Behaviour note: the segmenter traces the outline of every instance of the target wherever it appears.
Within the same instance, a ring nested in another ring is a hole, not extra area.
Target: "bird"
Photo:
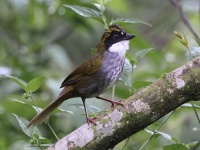
[[[110,102],[112,107],[115,105],[124,105],[119,101],[115,101],[98,96],[103,93],[108,89],[112,87],[118,80],[123,70],[125,59],[125,54],[129,47],[129,40],[135,37],[135,35],[126,33],[126,32],[123,28],[116,24],[110,24],[103,34],[99,43],[96,48],[97,49],[96,53],[78,67],[70,74],[68,75],[62,83],[60,88],[64,88],[63,89],[55,100],[54,100],[45,108],[39,113],[28,123],[27,128],[34,126],[43,122],[50,116],[50,114],[66,100],[76,97],[80,97],[82,100],[86,116],[87,123],[89,124],[91,123],[96,125],[94,118],[90,118],[88,114],[85,102],[86,98],[90,98],[95,97],[98,99]]]

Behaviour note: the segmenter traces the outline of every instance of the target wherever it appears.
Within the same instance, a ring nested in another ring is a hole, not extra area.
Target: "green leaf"
[[[134,55],[134,57],[137,61],[138,60],[142,58],[149,52],[154,48],[148,48],[146,49],[141,50]]]
[[[37,107],[36,107],[32,105],[26,103],[17,99],[11,98],[9,98],[11,101],[24,105],[31,107],[38,113],[39,113],[44,109]],[[69,114],[73,115],[75,114],[71,111],[66,110],[58,108],[51,114],[55,114],[59,112],[69,113]]]
[[[50,140],[39,135],[35,133],[33,135],[33,139],[34,139],[38,141],[39,141],[40,144],[47,144],[52,142]]]
[[[181,106],[181,107],[192,108],[193,110],[193,107],[191,103],[186,103],[182,105]],[[200,106],[195,104],[193,104],[196,109],[200,109]]]
[[[32,136],[32,138],[38,140],[39,139],[39,135],[34,133]]]
[[[89,112],[94,113],[98,113],[103,110],[95,106],[91,105],[90,104],[87,108]],[[81,104],[71,104],[68,106],[74,106],[79,108],[84,109],[83,105]]]
[[[165,138],[176,143],[179,143],[179,141],[175,138],[166,133],[159,131],[155,130],[154,132],[158,135],[161,135]]]
[[[146,22],[139,19],[133,18],[118,18],[120,19],[113,20],[112,19],[111,24],[120,23],[124,23],[137,24],[135,23],[144,24],[149,26],[153,26],[152,25]]]
[[[27,87],[28,92],[33,92],[37,90],[41,85],[44,81],[45,77],[44,76],[40,76],[40,77],[35,78],[28,82]]]
[[[182,38],[181,34],[177,31],[174,31],[174,33],[179,39],[183,39]]]
[[[11,100],[11,101],[19,103],[25,105],[29,105],[24,102],[17,99],[11,98],[8,99]]]
[[[146,132],[152,134],[150,135],[154,135],[155,139],[156,138],[160,136],[162,136],[167,139],[176,143],[179,143],[179,141],[175,138],[166,133],[159,131],[155,130],[153,131],[146,129],[145,130]]]
[[[73,115],[75,114],[71,111],[66,110],[58,108],[51,114],[55,114],[59,112],[69,113],[69,114]]]
[[[105,6],[101,5],[97,3],[92,3],[99,11],[104,12],[105,10]]]
[[[132,65],[133,65],[138,62],[137,61],[135,58],[134,59],[130,53],[126,52],[125,56],[129,61],[131,64]]]
[[[185,145],[181,144],[173,144],[165,146],[164,145],[163,150],[188,150],[188,149]]]
[[[38,141],[40,142],[38,143],[44,144],[48,144],[52,142],[48,139],[40,136]]]
[[[135,81],[132,83],[132,87],[135,89],[137,89],[145,87],[153,83],[154,82],[148,81]]]
[[[105,5],[107,3],[113,1],[111,0],[97,0],[98,3],[102,5]]]
[[[26,128],[27,124],[28,126],[29,121],[22,117],[17,116],[19,115],[13,114],[16,118],[23,132],[28,136],[32,138],[34,133],[39,134],[37,135],[41,135],[41,134],[38,128],[36,127],[34,127]]]
[[[71,9],[72,10],[81,16],[86,17],[90,17],[88,18],[92,17],[96,17],[99,18],[100,16],[100,12],[97,11],[93,9],[86,7],[79,6],[75,5],[69,5],[65,4],[64,6]]]
[[[152,135],[154,134],[154,132],[150,130],[146,129],[144,129],[146,132]]]
[[[32,108],[38,113],[42,111],[44,109],[37,107],[36,107],[32,105],[26,103],[17,99],[11,98],[8,99],[10,100],[17,103],[28,106]],[[38,112],[38,110],[39,110],[39,111]]]
[[[3,74],[3,75],[0,76],[9,78],[16,83],[27,92],[27,83],[24,81],[14,76],[8,75]]]
[[[179,39],[179,40],[183,46],[184,45],[186,48],[187,46],[186,40],[185,42],[183,39]]]
[[[133,59],[132,55],[130,53],[126,52],[125,57],[130,61]]]
[[[185,33],[183,35],[186,46],[188,47],[188,41],[186,36]]]
[[[129,60],[126,58],[125,61],[123,71],[121,76],[120,79],[121,80],[123,81],[125,85],[131,88],[132,88],[132,73],[131,75],[132,69],[133,69],[131,64]]]
[[[96,20],[103,24],[104,24],[104,21],[101,19],[105,19],[101,17],[101,13],[99,11],[86,7],[79,6],[75,5],[70,5],[64,4],[66,5],[62,5],[64,6],[71,9],[72,10],[81,16],[88,18],[91,18]]]
[[[193,141],[186,144],[186,146],[190,148],[191,148],[197,145],[198,143],[198,141]]]
[[[60,113],[58,112],[68,113],[72,115],[73,115],[75,114],[71,111],[66,110],[58,108],[57,108],[51,113],[53,114]],[[30,107],[34,108],[37,113],[40,113],[43,109],[44,108],[34,107],[36,106],[32,106]],[[38,112],[38,110],[39,110],[39,111]]]
[[[172,139],[172,138],[169,134],[159,131],[155,130],[154,132],[157,134],[161,135],[165,138],[171,141]]]

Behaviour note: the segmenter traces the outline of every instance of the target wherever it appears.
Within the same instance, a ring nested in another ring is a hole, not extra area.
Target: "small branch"
[[[200,39],[198,35],[194,30],[190,24],[187,18],[184,14],[181,6],[177,1],[178,0],[170,0],[172,4],[176,7],[180,14],[182,21],[185,25],[190,31],[197,40],[200,41]]]
[[[175,110],[160,124],[156,130],[156,131],[159,131],[160,128],[166,123],[167,120],[175,113],[176,110]],[[154,132],[155,133],[150,136],[150,138],[140,148],[139,150],[143,150],[143,148],[145,147],[148,142],[150,142],[151,139],[156,135],[155,132]],[[154,131],[155,131],[155,130]]]
[[[145,128],[170,112],[174,110],[183,104],[192,100],[200,100],[200,56],[199,56],[194,59],[181,67],[163,76],[157,81],[145,88],[135,93],[134,95],[123,101],[124,106],[117,106],[107,111],[101,112],[96,116],[96,120],[97,126],[91,125],[91,127],[85,124],[57,142],[57,143],[47,149],[50,150],[66,150],[79,149],[86,150],[90,149],[95,150],[105,150],[113,147],[123,140],[137,132]]]
[[[195,107],[193,103],[191,101],[191,104],[193,108],[195,114],[199,124],[200,126],[200,118]]]

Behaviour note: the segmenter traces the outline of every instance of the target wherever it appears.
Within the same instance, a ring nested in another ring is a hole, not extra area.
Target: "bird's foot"
[[[101,97],[98,96],[95,98],[100,99],[111,103],[111,107],[114,107],[116,105],[120,105],[124,106],[122,102],[121,104],[122,100],[118,101],[115,101]]]
[[[120,105],[124,106],[124,103],[123,105],[122,100],[118,101],[111,101],[111,105],[112,103],[111,107],[114,107],[116,105]]]
[[[93,120],[96,119],[96,117],[92,118],[91,118],[88,116],[86,116],[87,121],[88,125],[93,124],[96,126],[97,125],[95,121]]]

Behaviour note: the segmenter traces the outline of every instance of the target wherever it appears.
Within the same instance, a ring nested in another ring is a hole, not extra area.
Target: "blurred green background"
[[[95,9],[91,3],[97,1],[81,0],[74,1],[70,0],[4,0],[0,2],[0,74],[8,74],[13,75],[27,82],[36,77],[44,75],[46,78],[44,83],[39,90],[33,93],[33,97],[39,107],[44,107],[52,101],[58,94],[60,90],[60,85],[66,76],[91,55],[91,48],[95,48],[99,41],[104,31],[103,25],[92,19],[82,17],[78,15],[71,10],[63,6],[63,4],[71,4],[89,7]],[[190,47],[198,46],[186,26],[184,26],[176,9],[168,0],[163,1],[145,0],[113,0],[106,5],[106,9],[105,16],[110,19],[125,18],[137,18],[150,23],[152,27],[147,26],[143,24],[126,24],[122,26],[127,32],[135,34],[136,38],[130,42],[130,48],[129,53],[133,55],[140,50],[152,47],[154,50],[147,54],[142,60],[137,63],[133,76],[133,81],[155,81],[164,73],[171,71],[187,62],[185,55],[187,49],[181,45],[173,32],[176,30],[187,35]],[[23,149],[23,145],[31,139],[23,133],[16,119],[12,112],[29,120],[37,113],[31,107],[27,107],[18,103],[11,101],[10,98],[15,98],[32,105],[32,101],[23,98],[24,92],[17,84],[6,78],[0,78],[0,148],[4,150]],[[176,112],[164,125],[160,130],[178,139],[182,143],[187,143],[200,140],[200,128],[192,108],[179,108]],[[63,113],[58,113],[50,117],[50,122],[60,139],[86,122],[83,108],[74,106],[82,103],[78,97],[76,99],[71,99],[62,104],[60,108],[72,111],[74,115]],[[198,34],[200,33],[200,27],[199,0],[180,0],[185,14]],[[131,137],[125,149],[138,149],[151,136],[145,131],[141,131]],[[160,150],[165,145],[174,143],[160,136],[152,140],[144,149],[149,150],[149,149]],[[116,99],[126,98],[130,95],[129,90],[120,80],[116,86]],[[104,110],[109,108],[106,103],[95,99],[88,99],[86,102],[88,107],[91,106]],[[44,136],[51,140],[52,144],[57,141],[44,123],[38,127]],[[163,119],[147,128],[153,131]],[[126,142],[126,139],[115,147],[115,149],[121,149]],[[111,90],[104,94],[105,97],[111,98]]]

